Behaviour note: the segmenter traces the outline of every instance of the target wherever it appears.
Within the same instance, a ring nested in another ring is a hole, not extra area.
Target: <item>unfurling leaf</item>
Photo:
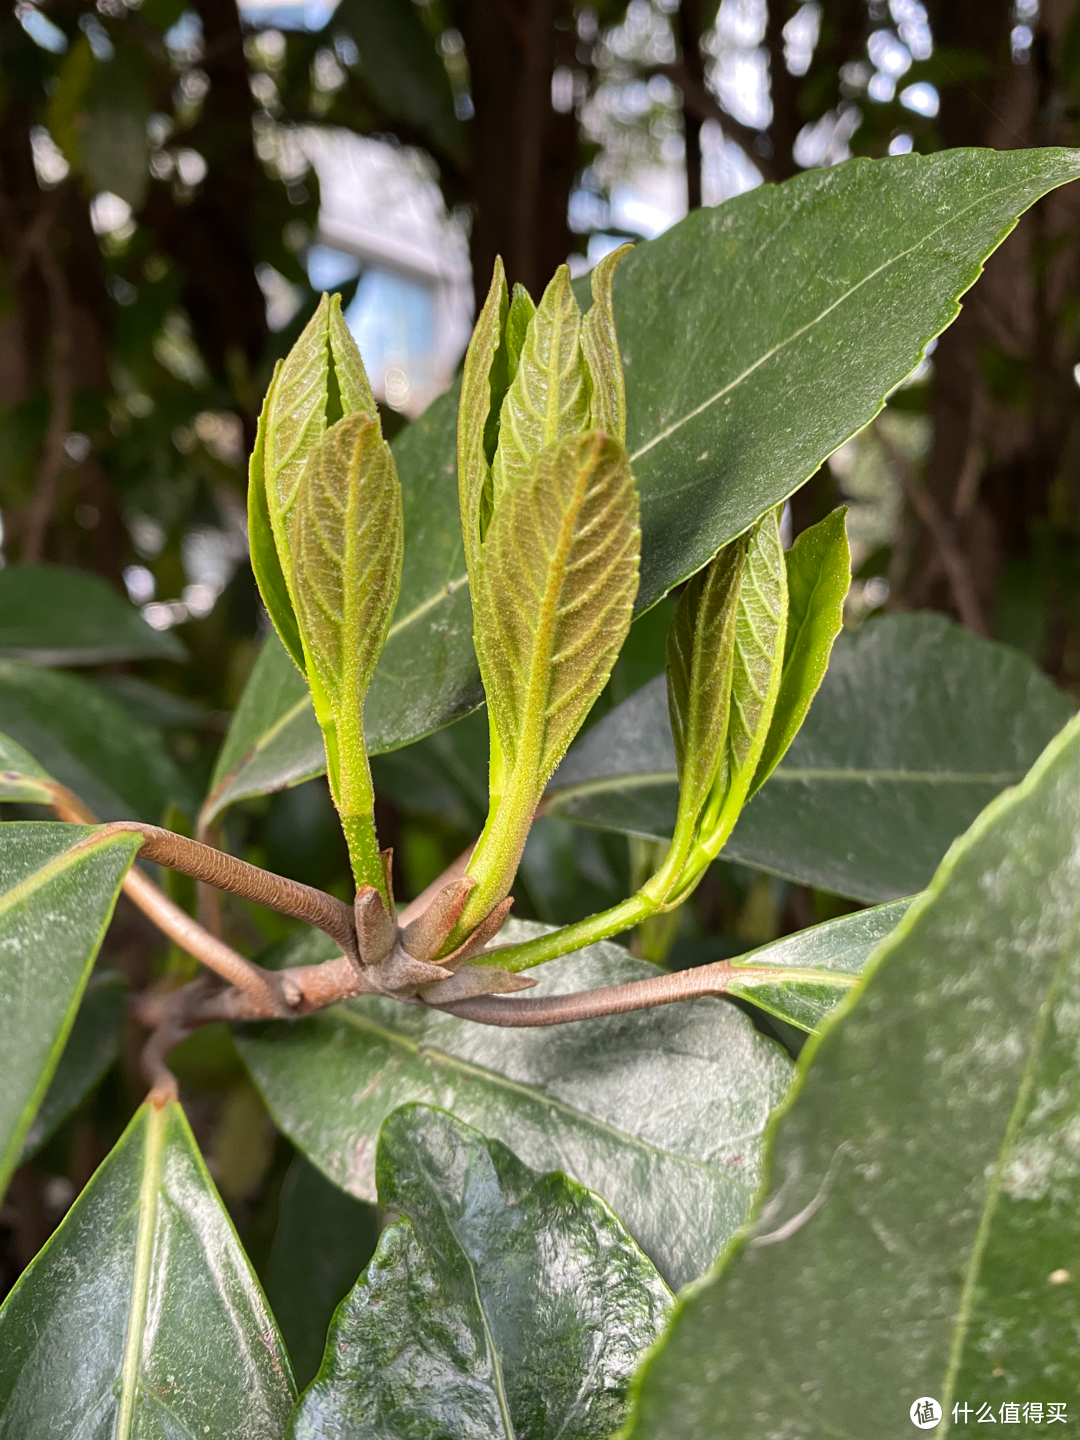
[[[605,1440],[624,1417],[628,1383],[639,1356],[657,1335],[671,1307],[670,1291],[603,1200],[561,1174],[538,1175],[509,1150],[438,1109],[408,1104],[388,1117],[379,1135],[377,1165],[380,1203],[404,1217],[383,1232],[376,1255],[335,1316],[322,1369],[298,1408],[291,1432],[297,1440],[336,1435],[393,1435],[401,1440],[473,1436],[545,1440],[561,1435],[581,1440]]]
[[[284,361],[277,365],[263,406],[249,472],[249,527],[253,569],[270,616],[294,662],[304,671],[304,657],[297,626],[292,581],[292,546],[294,513],[301,477],[308,459],[330,424],[357,411],[376,419],[378,411],[355,343],[341,314],[340,297],[323,295],[313,316]]]
[[[624,379],[615,326],[612,296],[614,273],[619,262],[632,247],[625,244],[607,255],[594,267],[590,277],[594,303],[582,321],[581,345],[592,381],[591,424],[624,443],[626,438],[626,404]]]
[[[581,350],[581,313],[572,290],[567,266],[561,266],[553,277],[528,325],[514,376],[501,408],[498,445],[493,464],[493,500],[496,514],[506,492],[527,481],[542,450],[564,437],[584,431],[588,424],[592,382]]]
[[[509,891],[536,804],[548,779],[604,685],[628,632],[638,580],[640,537],[637,496],[625,451],[619,442],[596,431],[565,438],[544,451],[526,479],[515,484],[498,503],[483,549],[474,602],[476,648],[493,726],[499,735],[506,775],[504,792],[469,870],[477,881],[455,937],[461,937]]]
[[[843,626],[843,606],[850,583],[850,556],[845,527],[846,507],[839,508],[816,525],[801,533],[785,556],[789,604],[784,660],[778,696],[766,742],[747,798],[755,794],[781,760],[801,726],[825,675],[833,643]]]
[[[692,830],[716,780],[728,732],[736,630],[741,584],[746,565],[747,539],[741,536],[687,583],[671,623],[666,648],[669,711],[680,780],[679,826]]]
[[[507,288],[501,259],[497,258],[489,293],[474,328],[464,363],[458,415],[457,444],[459,499],[466,560],[470,581],[474,585],[481,541],[481,508],[485,490],[490,487],[490,459],[485,440],[486,431],[494,423],[497,432],[498,408],[507,385],[505,349],[503,337],[507,314]]]
[[[402,498],[393,459],[377,422],[361,412],[332,425],[310,458],[297,492],[294,521],[292,582],[309,683],[326,746],[328,775],[349,845],[356,881],[386,891],[372,817],[373,795],[362,729],[362,704],[388,630],[399,591],[403,551]]]

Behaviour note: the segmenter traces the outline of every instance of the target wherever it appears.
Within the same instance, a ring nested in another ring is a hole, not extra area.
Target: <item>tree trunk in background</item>
[[[261,397],[256,393],[255,367],[263,354],[267,337],[265,301],[255,276],[253,235],[260,178],[252,137],[253,104],[236,0],[195,0],[204,35],[203,68],[211,83],[199,119],[183,138],[207,160],[207,174],[191,203],[177,204],[168,186],[155,185],[140,218],[154,230],[162,247],[176,263],[184,278],[183,299],[201,350],[215,376],[231,384],[242,401],[249,443],[253,443],[255,421]]]
[[[705,67],[701,50],[701,0],[680,0],[677,18],[677,28],[683,66],[691,82],[696,86],[705,87]],[[683,114],[687,199],[688,212],[702,206],[702,175],[701,118],[684,101]]]
[[[1040,202],[988,262],[985,274],[935,351],[931,399],[933,438],[925,482],[962,556],[984,629],[1025,646],[1064,683],[1080,678],[1075,590],[1075,542],[1080,396],[1071,371],[1079,355],[1070,316],[1076,303],[1080,198],[1070,186]],[[941,50],[975,52],[986,67],[976,78],[943,86],[938,128],[946,146],[985,145],[1000,149],[1076,142],[1061,61],[1064,33],[1077,8],[1070,0],[1044,2],[1030,61],[1014,65],[1009,44],[1011,13],[1007,0],[939,0],[929,8],[936,44]],[[960,614],[956,587],[945,578],[931,534],[917,534],[896,603],[909,607],[931,606]]]
[[[579,163],[577,128],[574,113],[560,114],[552,107],[552,73],[560,61],[573,63],[574,31],[570,0],[510,0],[495,6],[483,0],[455,0],[450,9],[464,39],[469,60],[473,106],[471,189],[474,217],[470,245],[477,303],[487,294],[496,255],[502,256],[510,284],[522,282],[536,298],[558,266],[564,262],[574,243],[567,221],[569,197]]]

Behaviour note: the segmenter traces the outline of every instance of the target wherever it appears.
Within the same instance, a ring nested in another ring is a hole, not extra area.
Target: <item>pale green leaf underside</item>
[[[379,1199],[383,1207],[404,1218],[383,1231],[377,1254],[334,1318],[322,1371],[297,1408],[293,1440],[319,1440],[329,1434],[414,1440],[471,1436],[503,1440],[548,1440],[559,1433],[580,1440],[605,1440],[623,1418],[627,1382],[639,1356],[655,1337],[670,1307],[669,1290],[603,1201],[560,1174],[538,1175],[503,1146],[438,1110],[412,1105],[393,1112],[379,1133]]]
[[[938,1433],[976,1435],[978,1406],[1012,1403],[1063,1401],[1071,1419],[1080,1396],[1080,1303],[1072,1278],[1080,1239],[1080,1173],[1075,1163],[1075,1118],[1080,1101],[1076,1017],[1080,1012],[1080,895],[1076,883],[1080,801],[1080,722],[1074,721],[1049,746],[1023,784],[991,805],[947,857],[937,876],[868,966],[865,990],[803,1055],[800,1090],[777,1129],[772,1150],[772,1189],[750,1238],[681,1310],[666,1344],[645,1372],[633,1437],[711,1437],[731,1432],[755,1440],[778,1434],[863,1436],[869,1414],[881,1435],[907,1435],[912,1397],[937,1397],[947,1417]],[[955,1403],[973,1407],[958,1424],[950,1422]]]
[[[519,763],[528,768],[530,782],[540,790],[603,687],[629,629],[638,568],[637,499],[624,450],[614,441],[591,432],[568,438],[544,451],[531,473],[501,498],[483,548],[476,607],[476,645],[489,705],[510,771]]]
[[[163,1440],[208,1434],[216,1440],[281,1440],[294,1394],[288,1360],[270,1314],[178,1104],[145,1105],[0,1309],[0,1437],[4,1440],[41,1436],[108,1435],[114,1440]]]
[[[501,408],[498,446],[492,469],[496,515],[505,495],[527,482],[540,452],[562,438],[584,430],[589,418],[590,380],[580,349],[581,315],[565,266],[560,268],[548,286],[530,322],[515,373]]]
[[[58,1062],[123,879],[141,841],[136,834],[97,838],[94,828],[50,823],[9,822],[0,827],[0,874],[4,878],[0,900],[0,1053],[3,1057],[4,1084],[0,1089],[0,1195],[5,1188]]]
[[[700,1274],[741,1222],[757,1185],[760,1136],[770,1110],[783,1097],[791,1070],[789,1059],[730,1004],[708,999],[549,1030],[504,1031],[370,997],[288,1026],[245,1027],[236,1041],[279,1126],[325,1174],[358,1198],[374,1199],[374,1145],[381,1123],[396,1106],[410,1100],[439,1105],[505,1143],[535,1170],[559,1169],[604,1197],[671,1285],[678,1286]],[[656,970],[608,942],[530,971],[540,996],[651,976]],[[314,935],[305,947],[281,957],[284,963],[306,963],[333,953],[331,942]],[[545,927],[511,922],[501,937],[511,942],[546,932]]]
[[[982,640],[939,615],[889,615],[839,637],[824,682],[794,743],[773,775],[742,813],[724,855],[804,883],[871,902],[886,901],[923,889],[950,843],[1001,789],[1020,780],[1044,746],[1072,714],[1069,702],[1026,657],[1006,646]],[[679,801],[664,682],[652,681],[591,730],[568,755],[552,781],[547,810],[580,822],[656,838],[670,838]]]

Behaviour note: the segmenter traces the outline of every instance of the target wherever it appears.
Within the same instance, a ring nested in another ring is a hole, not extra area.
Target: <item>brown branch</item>
[[[64,463],[64,445],[71,428],[74,394],[72,305],[66,277],[50,243],[49,229],[43,229],[35,242],[37,265],[49,297],[51,338],[50,393],[50,415],[33,495],[25,515],[21,557],[26,562],[36,562],[42,559],[46,535],[56,502]]]
[[[900,474],[905,492],[917,516],[929,533],[952,591],[962,623],[976,634],[987,636],[989,632],[965,555],[956,537],[951,520],[943,511],[932,494],[922,483],[910,461],[887,437],[879,426],[874,424],[875,435],[891,466]]]
[[[211,847],[158,827],[132,821],[120,821],[104,826],[103,830],[113,833],[137,832],[146,837],[139,853],[145,858],[206,883],[310,924],[330,935],[350,958],[359,960],[352,909],[343,902],[317,889],[273,874]]]
[[[166,935],[209,969],[258,1003],[280,1012],[283,1008],[275,979],[205,929],[171,900],[142,872],[133,866],[123,880],[123,889],[130,899]],[[70,823],[98,824],[97,816],[72,792],[56,782],[50,782],[51,806],[60,819]]]
[[[727,960],[691,969],[586,991],[531,1000],[493,996],[448,1003],[440,1008],[457,1017],[488,1025],[512,1027],[533,1027],[557,1025],[656,1007],[697,997],[723,995],[740,973]],[[754,976],[758,977],[767,971],[755,968]]]

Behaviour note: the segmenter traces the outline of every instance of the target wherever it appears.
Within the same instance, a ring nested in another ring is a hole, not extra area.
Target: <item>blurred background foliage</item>
[[[606,0],[240,0],[20,0],[0,18],[0,656],[0,723],[106,816],[132,814],[190,832],[219,745],[268,627],[245,556],[246,461],[265,384],[325,289],[339,289],[393,432],[450,382],[496,254],[535,295],[563,260],[579,274],[622,240],[654,237],[689,209],[850,156],[1080,143],[1080,8],[1071,0]],[[995,255],[956,323],[872,425],[844,447],[790,503],[791,534],[847,502],[855,565],[848,623],[884,608],[936,608],[1026,651],[1066,690],[1080,695],[1080,192],[1073,186],[1042,200]],[[175,1056],[189,1113],[306,1378],[319,1358],[310,1343],[372,1249],[378,1217],[331,1187],[275,1133],[222,1028],[197,1034]],[[414,896],[480,831],[485,806],[486,726],[482,713],[374,764],[381,838],[394,848],[399,895]],[[8,1289],[112,1143],[139,1097],[138,1035],[120,1030],[90,1099],[19,1170],[0,1215],[0,1293]],[[850,903],[720,861],[680,915],[632,938],[639,953],[678,966],[724,957],[853,907]],[[612,903],[651,861],[645,845],[542,817],[528,843],[516,892],[517,914],[561,924]],[[234,806],[220,842],[259,864],[348,896],[348,862],[324,781]],[[123,900],[100,963],[135,987],[189,965]],[[669,601],[636,624],[597,715],[661,672]],[[251,954],[288,932],[282,919],[236,901],[224,910],[227,937]],[[131,643],[111,650],[93,638],[108,606],[123,608]],[[96,577],[98,589],[68,592],[61,570]],[[170,878],[174,899],[193,908],[193,886]]]

